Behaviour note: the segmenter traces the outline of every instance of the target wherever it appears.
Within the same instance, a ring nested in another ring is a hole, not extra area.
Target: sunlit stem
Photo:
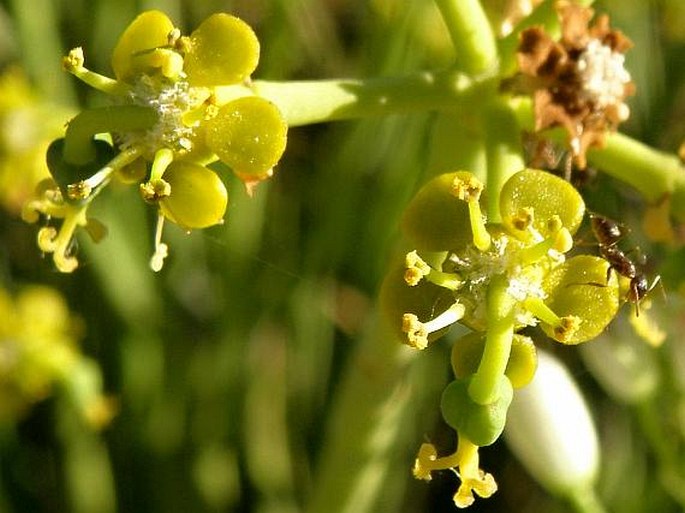
[[[548,306],[544,302],[540,297],[529,297],[524,300],[524,307],[532,313],[541,321],[551,326],[559,326],[561,323],[561,318]]]
[[[158,115],[152,108],[132,105],[108,106],[84,110],[69,122],[66,130],[63,157],[66,162],[75,165],[83,165],[93,160],[97,154],[93,142],[93,137],[98,134],[105,133],[136,131],[150,128],[158,121]]]
[[[460,66],[467,72],[474,75],[483,73],[495,69],[498,62],[498,56],[494,33],[479,0],[435,0],[449,31],[457,56]]]
[[[672,209],[671,214],[679,221],[685,220],[685,166],[676,155],[660,151],[621,133],[607,133],[602,147],[589,149],[587,156],[588,163],[605,173],[632,186],[649,202],[656,203],[670,197]],[[512,109],[516,109],[522,126],[532,130],[534,125],[534,118],[531,102],[510,102]],[[562,145],[567,143],[567,134],[563,129],[555,128],[544,132],[545,137]]]
[[[482,96],[486,90],[495,92],[498,84],[493,78],[475,82],[465,74],[454,71],[443,72],[424,72],[405,76],[377,78],[361,80],[345,79],[276,82],[256,80],[249,84],[254,93],[274,102],[290,127],[337,120],[361,118],[372,116],[445,109],[452,109],[474,96]]]
[[[498,101],[493,103],[487,108],[485,121],[487,172],[487,188],[488,192],[486,212],[490,222],[501,222],[501,218],[499,196],[504,184],[512,175],[525,167],[522,153],[520,136],[521,128],[510,106],[505,101]]]
[[[619,133],[615,133],[607,135],[603,149],[588,151],[588,162],[604,172],[629,184],[639,191],[648,201],[656,202],[669,194],[673,196],[671,213],[679,220],[685,220],[685,205],[682,201],[685,197],[685,167],[677,156],[659,151],[641,142]]]
[[[498,275],[493,277],[487,291],[487,314],[488,324],[484,351],[479,366],[470,383],[468,391],[469,395],[474,402],[484,405],[494,403],[499,397],[499,385],[504,374],[509,359],[514,331],[514,313],[515,299],[507,293],[508,282],[505,276]]]

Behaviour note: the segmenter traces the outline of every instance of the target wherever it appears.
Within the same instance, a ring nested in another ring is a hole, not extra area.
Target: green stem
[[[574,510],[578,513],[606,513],[606,510],[598,497],[594,488],[590,486],[591,487],[583,488],[573,491],[569,496],[569,500]]]
[[[144,130],[153,126],[158,121],[158,114],[152,109],[140,106],[130,105],[128,106],[108,106],[84,110],[69,122],[66,130],[63,157],[66,162],[76,165],[83,165],[95,159],[95,148],[92,142],[95,135],[103,133]]]
[[[472,76],[489,71],[495,71],[498,60],[497,48],[493,31],[479,0],[435,0],[448,29],[460,63],[463,69]]]
[[[607,133],[603,147],[589,149],[587,153],[588,164],[634,187],[647,201],[656,203],[668,196],[671,196],[671,214],[679,221],[685,221],[685,166],[676,155],[662,152],[619,132]],[[533,126],[532,104],[528,102],[509,102],[519,121],[520,125],[530,130]],[[551,140],[562,145],[568,145],[568,137],[566,132],[559,127],[543,132]]]
[[[21,50],[21,65],[25,68],[40,94],[62,105],[74,105],[76,101],[72,83],[62,69],[59,57],[62,51],[62,44],[60,32],[60,4],[50,0],[33,0],[29,2],[22,0],[11,0],[10,5],[13,27],[16,31],[16,36]]]
[[[487,173],[487,214],[489,222],[500,222],[499,194],[504,184],[511,175],[525,167],[521,149],[522,145],[520,136],[521,130],[513,111],[504,101],[498,100],[490,105],[486,112],[485,126]]]
[[[503,376],[509,359],[514,331],[514,320],[513,315],[514,299],[507,293],[508,281],[504,275],[499,275],[492,278],[487,294],[487,310],[488,326],[484,351],[477,371],[473,377],[468,390],[469,395],[474,402],[485,405],[495,402],[498,398],[500,381]]]
[[[494,80],[487,80],[476,82],[457,72],[424,72],[401,77],[377,78],[364,80],[346,79],[307,81],[273,82],[257,80],[252,83],[251,87],[255,93],[273,102],[280,110],[289,126],[298,126],[331,121],[410,112],[454,108],[469,97],[483,92],[483,88],[495,89]]]
[[[673,200],[673,214],[680,220],[685,220],[685,206],[682,200],[685,195],[685,168],[678,158],[674,155],[663,153],[629,137],[620,133],[615,133],[607,135],[605,147],[597,150],[588,151],[588,161],[601,170],[627,183],[637,189],[648,201],[655,202],[670,194],[678,197],[681,201]]]

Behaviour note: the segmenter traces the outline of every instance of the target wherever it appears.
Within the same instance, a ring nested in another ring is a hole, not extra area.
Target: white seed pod
[[[576,384],[563,364],[548,353],[538,350],[538,369],[532,382],[517,391],[511,405],[504,433],[508,446],[534,478],[546,489],[556,495],[571,497],[579,491],[592,488],[599,468],[599,445],[595,426],[587,406]]]

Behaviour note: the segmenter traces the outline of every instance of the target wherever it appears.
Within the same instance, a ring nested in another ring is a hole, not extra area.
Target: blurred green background
[[[80,238],[80,268],[71,275],[58,274],[35,246],[36,227],[23,223],[11,205],[0,214],[0,284],[11,292],[35,282],[58,288],[82,323],[81,351],[100,365],[105,393],[117,400],[117,413],[100,432],[83,423],[67,393],[55,393],[0,428],[0,511],[21,513],[302,512],[318,480],[317,460],[344,369],[372,312],[376,292],[398,240],[397,220],[410,195],[431,171],[431,137],[436,115],[422,113],[291,129],[286,153],[273,178],[249,198],[240,182],[223,172],[231,200],[224,225],[188,234],[172,225],[165,232],[172,254],[159,275],[148,270],[156,215],[142,204],[135,190],[110,188],[94,204],[94,215],[109,227],[109,236],[98,245]],[[110,75],[109,56],[118,36],[139,11],[156,7],[166,12],[186,34],[210,13],[225,10],[251,23],[263,47],[257,78],[275,80],[382,76],[447,66],[453,58],[448,37],[433,4],[425,0],[70,0],[3,0],[0,4],[0,66],[20,66],[32,87],[28,102],[40,112],[17,137],[36,142],[35,130],[56,130],[80,106],[104,101],[60,70],[60,57],[73,47],[83,46],[89,68]],[[624,131],[659,148],[675,152],[685,133],[685,1],[611,0],[596,4],[636,43],[627,60],[639,93],[630,102],[633,114]],[[605,450],[600,492],[612,512],[681,511],[685,505],[664,485],[654,447],[645,432],[639,405],[626,404],[603,390],[573,348],[561,351],[591,399]],[[373,511],[453,511],[454,476],[446,472],[428,484],[412,480],[410,470],[416,449],[425,438],[451,445],[450,433],[438,423],[439,390],[448,381],[448,349],[435,347],[431,356],[434,376],[423,389],[424,400],[411,406],[405,436],[397,441],[395,462]],[[568,511],[534,484],[500,441],[482,452],[482,466],[495,476],[501,488],[492,499],[478,502],[470,511]],[[584,193],[591,208],[636,225],[632,235],[655,265],[663,261],[676,269],[683,261],[674,247],[651,246],[641,238],[639,197],[600,174]],[[670,340],[662,351],[648,350],[670,384],[656,411],[682,441],[685,410],[674,359],[682,341]],[[3,174],[24,176],[31,157],[19,151],[15,138],[2,140]],[[668,322],[677,323],[678,310],[671,307]],[[14,104],[8,99],[1,115],[7,117]],[[675,454],[676,465],[685,468],[684,454]]]

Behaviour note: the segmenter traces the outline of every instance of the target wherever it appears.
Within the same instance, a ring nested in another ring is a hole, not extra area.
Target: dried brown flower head
[[[589,26],[593,13],[592,9],[579,6],[569,1],[561,0],[555,5],[561,21],[562,35],[558,41],[553,40],[541,27],[532,27],[521,32],[517,57],[520,71],[518,86],[534,96],[535,129],[539,131],[558,126],[563,127],[568,133],[570,149],[576,165],[581,169],[586,167],[586,152],[588,148],[602,145],[607,130],[614,130],[618,124],[629,117],[629,108],[624,102],[625,97],[634,94],[634,85],[628,72],[624,66],[624,52],[632,46],[632,42],[619,31],[611,29],[608,16],[602,14]]]

